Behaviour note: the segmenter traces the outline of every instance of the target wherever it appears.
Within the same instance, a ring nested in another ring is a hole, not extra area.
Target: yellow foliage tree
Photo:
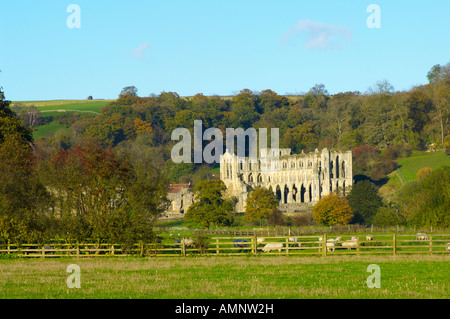
[[[326,226],[340,224],[348,224],[353,217],[353,213],[351,207],[346,199],[346,198],[340,196],[335,193],[332,193],[322,198],[314,207],[313,212],[313,218],[317,224]]]
[[[153,130],[151,126],[151,123],[149,123],[138,118],[136,118],[134,122],[135,129],[136,133],[145,132],[152,132]]]
[[[417,174],[417,180],[421,180],[432,173],[432,168],[426,167],[424,167],[420,169]]]

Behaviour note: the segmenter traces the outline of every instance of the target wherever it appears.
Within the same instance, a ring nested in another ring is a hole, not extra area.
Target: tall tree
[[[271,190],[264,188],[258,188],[251,192],[247,203],[245,216],[251,223],[255,220],[259,221],[261,225],[263,219],[268,219],[270,214],[277,208],[278,204],[278,200]]]
[[[225,184],[220,180],[205,180],[197,183],[194,190],[195,201],[189,208],[185,216],[185,221],[192,221],[205,227],[208,228],[212,226],[230,226],[234,220],[232,213],[234,209],[232,202],[228,200],[223,199],[223,192],[225,192],[226,188]]]

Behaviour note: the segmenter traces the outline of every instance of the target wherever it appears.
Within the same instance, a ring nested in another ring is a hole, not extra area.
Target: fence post
[[[257,237],[256,232],[254,233],[253,242],[254,256],[257,256]]]
[[[114,244],[112,244],[111,247],[111,253],[113,257],[115,254]]]
[[[430,255],[432,255],[432,236],[430,236],[429,239],[429,247]]]
[[[396,256],[396,233],[393,233],[393,255]]]
[[[79,257],[80,253],[79,242],[77,239],[76,244],[76,256]]]
[[[186,250],[185,243],[185,239],[183,236],[182,243],[182,251],[183,257],[186,257]]]
[[[218,256],[219,252],[219,238],[216,238],[216,253]]]
[[[45,245],[43,245],[42,248],[42,258],[45,258]]]
[[[360,253],[360,248],[359,237],[356,237],[357,239],[356,243],[357,241],[357,248],[356,251],[357,249],[357,254],[359,257]]]
[[[289,237],[287,237],[286,240],[286,255],[289,255]]]
[[[327,254],[327,249],[326,244],[327,242],[326,233],[324,233],[323,238],[323,255],[326,256]]]
[[[140,243],[140,257],[143,257],[144,253],[144,245],[142,241]]]
[[[11,251],[10,246],[10,241],[8,238],[8,243],[7,250],[8,256],[10,253],[10,249]]]

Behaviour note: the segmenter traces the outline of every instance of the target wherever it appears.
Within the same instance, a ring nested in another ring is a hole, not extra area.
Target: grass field
[[[448,155],[444,152],[437,152],[429,153],[425,152],[421,152],[412,155],[412,156],[398,160],[399,168],[403,176],[407,182],[410,181],[416,180],[417,176],[417,172],[424,167],[429,167],[433,169],[446,165],[450,166],[450,155]]]
[[[25,105],[33,105],[37,107],[43,118],[53,117],[59,114],[67,112],[72,112],[96,114],[100,114],[100,109],[107,104],[115,100],[51,100],[49,101],[15,101],[11,104],[19,103]],[[36,127],[36,129],[33,134],[35,140],[45,136],[49,132],[53,133],[59,130],[67,127],[63,125],[59,125],[55,120],[50,123]]]
[[[177,299],[192,298],[205,299],[250,298],[267,299],[288,298],[292,299],[321,298],[421,298],[450,298],[450,280],[448,276],[450,269],[449,257],[438,256],[367,257],[335,257],[331,258],[311,257],[212,257],[190,258],[132,258],[25,260],[0,260],[0,298],[51,298],[71,298],[104,299],[115,298]],[[78,264],[81,270],[81,289],[69,289],[66,284],[66,280],[69,275],[66,271],[69,264]],[[367,288],[367,277],[371,275],[366,269],[370,264],[377,264],[380,268],[380,278],[381,288]]]
[[[49,111],[71,111],[75,110],[80,111],[86,111],[99,113],[101,107],[109,103],[114,100],[54,100],[52,101],[34,101],[12,102],[15,103],[20,103],[26,105],[33,105],[37,107],[40,111],[45,113]]]
[[[379,193],[388,201],[392,199],[405,182],[413,181],[417,179],[417,173],[421,168],[428,167],[435,169],[445,165],[450,166],[450,155],[448,155],[444,152],[416,152],[409,157],[400,159],[397,162],[399,166],[398,170],[395,170],[388,175],[388,182],[380,187]]]

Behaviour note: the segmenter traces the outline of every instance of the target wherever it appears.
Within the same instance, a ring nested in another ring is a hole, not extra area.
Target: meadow
[[[56,115],[68,112],[86,113],[96,115],[100,114],[100,109],[107,104],[115,100],[51,100],[47,101],[15,101],[11,104],[34,105],[40,111],[43,118],[51,118],[49,123],[36,127],[33,135],[35,139],[43,137],[49,132],[53,133],[61,129],[67,129],[67,126],[58,124],[57,122],[52,120]]]
[[[449,256],[413,256],[337,256],[324,258],[320,257],[287,257],[283,256],[271,257],[264,256],[254,257],[198,257],[176,258],[136,258],[138,257],[83,259],[70,258],[50,259],[22,259],[0,260],[0,299],[20,299],[63,299],[67,298],[106,299],[187,299],[191,298],[200,299],[317,299],[340,298],[356,299],[389,298],[445,299],[450,297],[450,280],[448,276],[450,269]],[[81,270],[81,288],[67,288],[66,279],[71,274],[65,271],[70,264],[78,264]],[[366,270],[371,263],[380,266],[380,288],[368,288],[366,279],[372,274]]]

